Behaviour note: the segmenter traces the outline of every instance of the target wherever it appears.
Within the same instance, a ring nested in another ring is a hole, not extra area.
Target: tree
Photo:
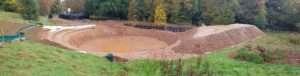
[[[3,7],[5,11],[16,12],[17,10],[17,0],[5,0],[3,3]]]
[[[0,9],[3,9],[4,8],[3,4],[4,6],[4,1],[7,1],[5,0],[0,0]]]
[[[192,15],[195,13],[192,13],[192,6],[194,5],[192,1],[193,0],[185,0],[181,1],[179,5],[180,5],[177,17],[176,21],[177,20],[176,22],[182,24],[190,24],[190,23],[192,20]]]
[[[166,14],[164,5],[161,3],[159,3],[156,5],[154,19],[154,23],[157,25],[166,25]]]
[[[47,15],[50,13],[52,5],[54,4],[55,0],[38,0],[39,5],[40,15],[46,16]]]
[[[38,21],[39,19],[39,8],[37,3],[36,0],[19,0],[22,5],[22,7],[24,7],[21,11],[22,16],[24,19]]]
[[[268,15],[267,15],[269,26],[266,27],[276,30],[283,30],[294,31],[299,30],[296,27],[297,23],[299,23],[300,21],[300,4],[299,0],[268,0],[266,4]]]
[[[137,3],[137,19],[140,21],[147,21],[152,22],[153,20],[154,12],[153,14],[155,6],[155,1],[153,0],[138,0]]]
[[[62,6],[60,0],[56,0],[54,4],[52,5],[50,13],[53,14],[58,14],[62,12]]]
[[[241,12],[238,14],[236,18],[237,22],[241,23],[254,24],[258,26],[260,28],[264,28],[267,24],[267,19],[266,17],[267,13],[265,5],[265,0],[240,0],[239,3],[241,8]]]
[[[237,3],[236,4],[236,0],[204,0],[200,3],[202,3],[203,11],[201,15],[201,19],[204,23],[209,25],[216,24],[230,24],[235,22],[235,15],[237,12],[237,7],[239,7]]]
[[[254,20],[254,24],[260,28],[264,28],[263,29],[267,26],[265,25],[269,25],[268,24],[266,16],[267,13],[265,9],[262,9],[258,12],[260,13],[256,16],[255,16]]]
[[[201,1],[199,0],[193,0],[193,5],[191,9],[191,11],[192,15],[191,13],[192,19],[192,23],[198,25],[199,25],[201,21],[200,22],[200,17],[202,12],[201,11],[203,10],[201,5]]]
[[[138,5],[136,0],[131,0],[128,10],[128,20],[131,21],[137,21],[137,5]]]
[[[173,23],[177,23],[178,21],[178,17],[180,10],[181,5],[180,7],[181,0],[165,0],[166,9],[167,17],[167,22]]]
[[[129,0],[84,0],[87,2],[85,2],[86,4],[85,9],[85,13],[86,15],[90,15],[106,17],[110,17],[126,19],[128,14],[127,15],[128,11]]]

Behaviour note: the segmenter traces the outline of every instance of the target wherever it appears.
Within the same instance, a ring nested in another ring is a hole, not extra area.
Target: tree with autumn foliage
[[[158,3],[156,6],[155,10],[154,19],[154,23],[157,25],[166,25],[167,23],[167,19],[164,5],[162,3]]]
[[[8,11],[13,12],[17,11],[17,0],[5,0],[3,4],[3,7],[5,11]]]

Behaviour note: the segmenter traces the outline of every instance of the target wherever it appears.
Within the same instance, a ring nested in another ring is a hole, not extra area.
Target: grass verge
[[[231,52],[236,50],[241,47],[237,47],[204,56],[201,58],[191,58],[183,60],[175,61],[165,61],[143,60],[138,60],[132,61],[125,63],[111,63],[102,58],[96,56],[74,52],[50,46],[28,41],[24,41],[26,42],[7,43],[3,46],[6,48],[0,48],[0,76],[10,76],[14,75],[33,76],[83,76],[143,76],[199,76],[203,75],[210,76],[278,76],[296,76],[300,74],[300,66],[280,64],[257,64],[249,62],[243,61],[239,61],[229,58],[228,55]]]

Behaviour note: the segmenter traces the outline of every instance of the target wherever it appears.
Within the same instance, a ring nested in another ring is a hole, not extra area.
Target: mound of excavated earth
[[[125,26],[124,27],[122,23],[114,21],[103,21],[105,22],[100,22],[96,25],[80,26],[56,27],[44,27],[44,30],[40,32],[41,39],[45,39],[55,43],[66,47],[70,49],[76,50],[81,52],[88,53],[100,56],[104,56],[105,54],[112,53],[117,56],[122,58],[131,59],[158,59],[163,60],[180,59],[199,55],[220,50],[223,50],[232,46],[235,45],[248,42],[264,34],[263,32],[253,25],[241,24],[224,25],[216,26],[201,27],[186,31],[187,32],[176,33],[164,31],[156,30],[149,30],[141,29]]]
[[[216,26],[202,27],[198,28],[185,32],[181,33],[182,37],[179,39],[182,39],[182,43],[180,44],[176,47],[173,50],[177,52],[192,53],[202,54],[203,53],[207,53],[211,52],[225,49],[237,44],[246,43],[262,35],[264,35],[264,33],[256,27],[252,25],[240,24],[233,24],[231,25],[222,25]]]

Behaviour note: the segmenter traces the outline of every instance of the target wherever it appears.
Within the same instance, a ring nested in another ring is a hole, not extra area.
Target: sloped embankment
[[[193,53],[202,54],[206,52],[211,52],[221,50],[223,50],[237,44],[246,43],[260,36],[264,35],[264,33],[256,27],[252,25],[242,24],[231,24],[233,25],[221,26],[216,26],[202,27],[185,32],[179,34],[186,36],[181,37],[182,41],[182,43],[178,45],[178,46],[174,48],[174,51],[178,52],[187,53]]]

